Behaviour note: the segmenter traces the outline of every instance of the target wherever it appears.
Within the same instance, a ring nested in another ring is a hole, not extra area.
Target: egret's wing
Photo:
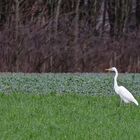
[[[127,100],[128,100],[133,102],[135,99],[133,96],[125,87],[121,86],[120,86],[118,90],[119,94]]]

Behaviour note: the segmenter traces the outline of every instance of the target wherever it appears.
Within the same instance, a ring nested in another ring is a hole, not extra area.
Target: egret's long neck
[[[117,80],[118,75],[118,71],[116,70],[115,71],[114,83],[114,88],[118,87]]]

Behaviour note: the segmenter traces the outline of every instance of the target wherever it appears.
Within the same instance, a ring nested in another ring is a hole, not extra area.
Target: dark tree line
[[[78,71],[82,72],[101,71],[106,67],[113,65],[115,65],[124,71],[140,72],[140,40],[140,34],[139,30],[140,22],[140,0],[66,0],[0,0],[0,71],[31,72],[73,72]]]

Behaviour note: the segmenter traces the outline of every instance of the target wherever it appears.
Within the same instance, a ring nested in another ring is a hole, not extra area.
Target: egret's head
[[[105,70],[109,71],[116,71],[118,70],[114,67],[110,68]]]

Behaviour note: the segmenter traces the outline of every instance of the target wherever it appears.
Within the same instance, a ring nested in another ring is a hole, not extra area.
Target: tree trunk
[[[136,0],[136,25],[139,30],[140,22],[140,0]]]
[[[110,28],[110,36],[114,36],[115,30],[115,0],[107,0],[107,8],[109,20]]]
[[[79,61],[79,56],[78,58],[79,48],[78,50],[79,46],[78,44],[79,32],[79,12],[80,0],[78,0],[77,3],[75,13],[76,14],[75,17],[75,25],[74,36],[75,36],[74,40],[74,44],[75,48],[74,47],[75,54],[74,59],[75,57],[75,70],[78,71],[79,71],[79,65],[78,67]]]

